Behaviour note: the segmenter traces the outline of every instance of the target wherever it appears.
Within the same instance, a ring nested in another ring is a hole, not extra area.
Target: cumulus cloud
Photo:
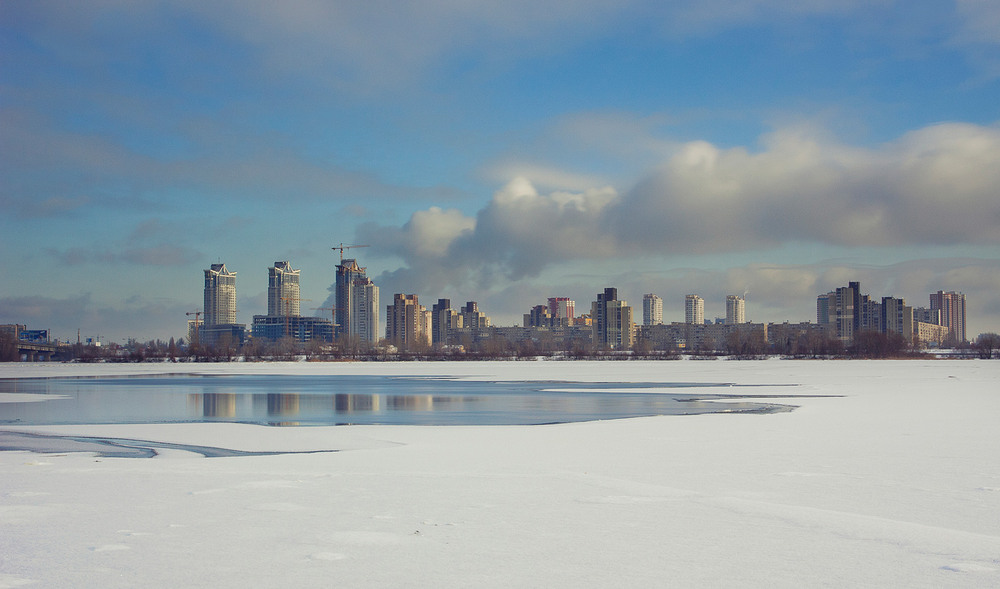
[[[490,202],[472,218],[456,210],[444,211],[436,207],[415,213],[407,223],[399,228],[368,224],[359,229],[359,240],[376,245],[378,251],[405,260],[405,267],[384,274],[380,279],[393,285],[406,284],[410,288],[464,284],[485,288],[501,280],[509,280],[538,275],[548,265],[569,260],[611,256],[615,253],[613,237],[597,231],[602,211],[619,197],[611,187],[581,192],[555,192],[543,195],[525,178],[516,178],[495,193]]]
[[[457,239],[475,227],[475,220],[454,209],[444,210],[438,207],[432,207],[427,210],[415,212],[407,223],[400,230],[386,232],[379,237],[379,241],[388,247],[400,252],[404,251],[416,257],[425,258],[444,257],[448,252],[449,246]]]
[[[745,148],[721,149],[704,142],[693,142],[623,198],[613,213],[612,231],[624,243],[637,247],[663,245],[689,252],[724,251],[772,246],[791,240],[797,240],[847,246],[878,246],[915,244],[1000,243],[1000,205],[994,190],[1000,178],[1000,129],[966,124],[942,124],[915,131],[877,149],[862,149],[819,140],[800,130],[779,131],[766,139],[764,152],[752,153]]]
[[[669,116],[664,113],[643,115],[613,110],[577,112],[558,117],[549,124],[539,127],[482,170],[481,175],[489,182],[506,182],[517,176],[530,178],[533,185],[539,189],[584,191],[592,187],[605,185],[631,178],[673,154],[681,144],[668,136],[672,125],[681,122],[684,117]]]
[[[741,147],[724,149],[703,141],[689,142],[631,190],[621,194],[609,186],[579,192],[557,191],[542,195],[527,178],[516,178],[495,193],[474,219],[458,212],[433,209],[417,212],[402,228],[366,226],[363,237],[402,260],[415,277],[425,272],[436,283],[460,283],[477,277],[480,282],[536,276],[548,267],[582,259],[596,260],[638,256],[668,256],[764,250],[792,242],[858,247],[978,244],[993,248],[1000,243],[1000,205],[995,188],[1000,185],[1000,129],[966,124],[940,124],[915,131],[877,148],[853,147],[822,138],[824,134],[803,128],[780,130],[764,138],[760,152]]]

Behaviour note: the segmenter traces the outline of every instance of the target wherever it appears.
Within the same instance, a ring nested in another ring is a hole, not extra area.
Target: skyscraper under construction
[[[380,324],[379,289],[366,275],[366,269],[358,265],[356,259],[345,259],[337,266],[336,279],[336,307],[335,314],[336,320],[335,331],[337,339],[349,338],[358,342],[377,343],[380,333]]]

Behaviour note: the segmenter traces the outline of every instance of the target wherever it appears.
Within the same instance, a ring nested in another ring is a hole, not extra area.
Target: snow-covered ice
[[[395,364],[331,363],[200,365],[0,365],[0,377],[177,372],[288,374],[382,374],[459,376],[480,379],[727,382],[802,386],[753,389],[763,395],[785,395],[798,409],[789,413],[668,416],[542,426],[370,426],[287,428],[224,424],[2,427],[10,431],[117,437],[255,451],[332,450],[322,453],[210,458],[182,450],[162,450],[155,459],[107,458],[85,453],[0,452],[0,587],[346,586],[350,587],[533,586],[1000,587],[1000,361],[767,361],[409,363]]]

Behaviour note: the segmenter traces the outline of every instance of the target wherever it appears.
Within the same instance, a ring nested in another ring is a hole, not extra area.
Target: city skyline
[[[603,309],[606,301],[612,301],[621,308],[629,308],[628,315],[634,327],[664,324],[765,324],[798,323],[831,324],[833,335],[849,340],[853,334],[864,329],[881,330],[885,322],[884,310],[881,318],[869,318],[868,304],[880,306],[878,294],[863,293],[859,281],[850,281],[848,286],[838,286],[832,291],[817,296],[813,315],[809,318],[789,317],[757,322],[746,318],[746,291],[741,295],[728,294],[721,302],[721,314],[714,312],[714,305],[705,313],[705,299],[697,294],[685,294],[671,314],[672,306],[654,293],[645,293],[637,306],[619,299],[617,287],[608,287],[596,296],[593,309]],[[236,303],[238,292],[235,281],[237,273],[220,261],[203,270],[205,278],[202,309],[187,312],[186,339],[191,339],[192,330],[224,325],[226,333],[236,334],[230,327],[246,328],[246,334],[273,340],[288,334],[281,324],[288,317],[296,318],[301,342],[313,337],[312,327],[303,327],[302,321],[320,320],[332,325],[321,313],[300,313],[300,302],[312,300],[299,298],[300,269],[292,269],[290,261],[277,261],[268,268],[267,315],[253,315],[253,330],[245,319],[241,325]],[[323,307],[313,307],[312,311],[333,311],[333,318],[347,326],[339,331],[335,326],[326,339],[350,337],[375,345],[382,339],[393,340],[380,326],[392,324],[393,304],[386,308],[379,306],[379,288],[353,258],[341,260],[337,267],[337,281],[327,289],[330,293]],[[928,293],[926,308],[911,301],[908,325],[921,322],[949,327],[959,325],[955,335],[961,341],[975,341],[975,328],[972,336],[966,331],[966,293],[940,291]],[[556,310],[550,317],[572,317],[576,301],[566,296],[548,296],[546,304],[531,306],[531,312]],[[433,312],[446,309],[458,318],[458,326],[468,314],[486,318],[485,328],[491,325],[491,320],[479,310],[477,301],[467,302],[473,309],[462,308],[460,313],[450,308],[450,299],[438,299]],[[528,326],[530,312],[509,324],[492,322],[497,327]],[[900,314],[906,299],[883,295],[881,305],[898,303]],[[277,331],[256,333],[258,323],[273,323]],[[420,297],[419,293],[394,293],[394,301]],[[845,317],[834,316],[834,308],[850,307]],[[88,340],[116,341],[112,339],[87,336]],[[599,311],[598,322],[603,322],[603,312]],[[214,344],[214,336],[209,335],[208,344]],[[337,304],[338,296],[348,304]],[[451,321],[446,319],[447,329],[452,329]],[[596,333],[606,331],[606,327],[598,327]],[[52,340],[60,340],[59,336],[53,333]],[[428,343],[439,343],[428,336]]]
[[[256,277],[270,260],[293,260],[302,273],[301,297],[322,308],[335,289],[336,242],[364,244],[363,263],[387,302],[394,293],[419,293],[421,301],[477,301],[498,325],[518,325],[524,312],[556,295],[588,308],[594,293],[611,284],[636,307],[645,292],[664,300],[664,322],[680,320],[676,301],[696,292],[706,301],[705,317],[725,317],[725,296],[747,292],[747,321],[813,321],[817,296],[852,281],[923,308],[929,293],[956,291],[967,295],[967,338],[1000,329],[1000,26],[1000,5],[973,2],[939,3],[912,10],[898,3],[686,3],[634,1],[612,6],[585,0],[551,6],[517,2],[498,7],[398,2],[391,10],[347,3],[210,3],[81,4],[11,0],[0,5],[0,126],[0,260],[0,323],[27,324],[62,339],[100,335],[104,339],[184,337],[184,316],[202,302],[199,272],[218,260],[239,274],[239,323],[268,313],[268,285]]]

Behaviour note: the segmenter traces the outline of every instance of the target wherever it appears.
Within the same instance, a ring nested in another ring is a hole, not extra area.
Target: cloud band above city
[[[368,244],[357,256],[384,293],[418,293],[422,299],[476,300],[500,324],[518,323],[525,310],[555,295],[587,302],[608,285],[634,304],[647,291],[664,297],[666,314],[679,313],[685,293],[701,293],[711,316],[727,294],[751,291],[746,314],[755,321],[811,320],[817,295],[856,279],[874,294],[898,296],[920,306],[929,292],[956,290],[968,295],[970,333],[1000,330],[1000,31],[1000,7],[965,1],[906,11],[890,3],[656,2],[479,5],[447,2],[363,6],[347,2],[236,3],[152,2],[136,7],[113,2],[78,4],[11,1],[0,5],[3,41],[0,113],[0,243],[4,252],[0,320],[50,329],[55,336],[182,337],[186,313],[200,306],[201,270],[220,260],[237,273],[242,318],[263,312],[266,267],[286,258],[302,270],[302,296],[322,308],[337,259],[328,248],[339,242]]]

